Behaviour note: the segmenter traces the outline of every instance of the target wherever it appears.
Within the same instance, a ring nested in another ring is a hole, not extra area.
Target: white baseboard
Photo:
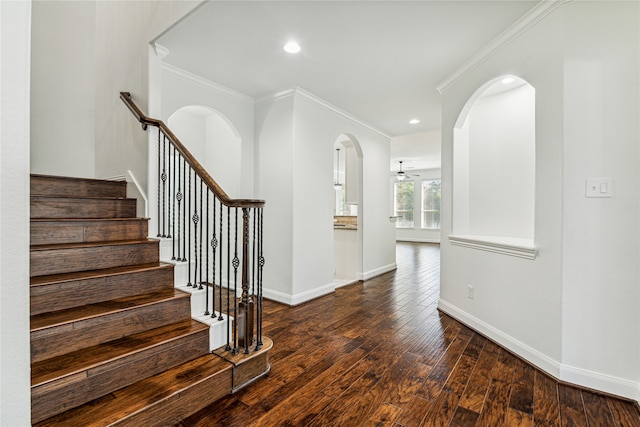
[[[640,383],[562,364],[550,357],[538,351],[470,314],[441,299],[438,303],[438,309],[485,336],[559,380],[565,382],[619,396],[635,400],[640,402]]]
[[[297,294],[289,294],[265,288],[263,290],[263,297],[274,301],[293,306],[298,305],[316,298],[333,293],[335,290],[335,285],[332,283],[316,288]]]
[[[372,278],[380,275],[397,269],[397,263],[393,263],[382,267],[365,272],[361,273],[356,273],[356,280],[368,280]]]

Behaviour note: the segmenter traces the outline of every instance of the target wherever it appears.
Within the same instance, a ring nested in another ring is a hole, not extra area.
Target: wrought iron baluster
[[[215,194],[212,198],[212,210],[213,214],[212,223],[212,227],[213,233],[210,244],[212,249],[212,310],[211,317],[214,318],[216,317],[215,309],[216,285],[215,281],[216,279],[216,253],[218,242],[216,232],[216,199]]]
[[[171,212],[171,224],[170,224],[167,237],[172,239],[175,235],[175,197],[176,187],[175,183],[176,179],[175,175],[175,147],[172,145],[170,145],[169,162],[170,176],[171,178],[169,186],[169,191],[170,203],[169,208]],[[174,259],[175,252],[173,252],[175,248],[174,244],[175,240],[172,240],[172,259]],[[171,159],[173,162],[173,167],[171,166]],[[172,156],[171,151],[174,151]]]
[[[210,268],[209,261],[209,246],[205,244],[206,250],[206,263],[205,286],[205,315],[210,315],[209,306],[209,288],[211,287],[213,293],[215,288],[209,282],[209,272]],[[206,214],[204,222],[206,223],[206,241],[209,242],[209,224],[210,220],[209,215],[209,191],[207,188],[206,195]]]
[[[231,261],[230,252],[230,207],[227,207],[227,293],[227,319],[231,315],[230,306],[230,275],[229,273],[231,269],[230,266],[230,259]],[[234,345],[233,350],[234,354],[237,353],[237,349],[235,347],[236,340],[235,339],[235,321],[232,323],[234,324],[233,341]],[[229,344],[229,328],[227,325],[227,336],[228,336],[226,349],[227,351],[232,350]],[[234,313],[233,315],[235,320],[236,315],[235,310],[235,302],[234,305]],[[221,273],[221,279],[222,277],[222,271]],[[221,227],[222,230],[222,224]]]
[[[186,159],[183,158],[183,187],[184,191],[183,198],[183,212],[182,219],[183,221],[182,238],[183,249],[182,254],[183,255],[182,262],[186,262],[187,260],[186,240],[187,236],[187,196],[188,190],[187,185],[187,164]]]
[[[158,176],[159,179],[157,185],[157,208],[158,212],[157,219],[157,237],[161,237],[160,227],[161,219],[161,213],[160,209],[161,201],[161,188],[160,190],[161,182],[161,129],[158,129]]]
[[[219,297],[219,315],[218,320],[221,321],[223,320],[223,294],[222,290],[223,284],[223,242],[224,238],[223,231],[223,205],[220,200],[220,217],[219,236],[220,240],[219,245],[220,245],[219,258],[219,270],[220,274],[219,281],[220,290]],[[227,327],[227,342],[229,342],[229,327]],[[227,318],[229,317],[228,304],[227,302]],[[227,292],[228,294],[228,287]]]
[[[166,238],[166,221],[167,217],[166,210],[166,186],[167,182],[166,163],[167,162],[166,155],[166,144],[167,140],[166,135],[163,134],[162,155],[162,171],[161,175],[162,185],[162,236],[160,237]]]
[[[257,326],[257,339],[256,350],[259,350],[263,346],[262,337],[262,327],[263,305],[263,290],[262,275],[265,262],[263,254],[263,208],[257,208],[260,216],[259,221],[258,246],[259,257],[258,264],[258,296],[257,319],[258,317]]]
[[[177,192],[175,197],[177,201],[177,227],[174,231],[174,249],[177,245],[177,258],[173,256],[172,260],[181,261],[181,247],[180,243],[181,232],[180,228],[181,220],[181,213],[182,201],[183,197],[181,184],[182,176],[182,163],[181,158],[177,162],[178,166],[177,179],[178,187]]]
[[[238,240],[237,236],[238,226],[238,209],[234,208],[235,216],[234,251],[233,265],[234,269],[234,320],[234,354],[238,353],[238,306],[237,299],[238,301],[237,276],[237,272],[239,264],[238,253]]]
[[[202,282],[202,272],[203,268],[202,259],[202,252],[203,230],[203,225],[201,224],[200,228],[199,243],[198,241],[199,247],[199,266],[200,266],[198,279],[199,283],[198,289],[201,290],[203,289]],[[200,178],[200,217],[203,213],[203,182]]]
[[[191,200],[192,192],[192,188],[191,179],[192,169],[193,168],[189,167],[188,178],[188,207],[190,212],[192,205]],[[188,276],[188,281],[187,286],[189,287],[193,286],[191,280],[191,263],[192,259],[191,257],[192,249],[189,245],[189,250],[187,258]],[[191,222],[189,224],[187,238],[187,242],[191,242],[191,227],[192,229]]]

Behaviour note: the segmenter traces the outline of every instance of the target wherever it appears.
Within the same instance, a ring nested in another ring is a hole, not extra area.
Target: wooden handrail
[[[125,104],[136,118],[142,125],[145,131],[149,125],[161,129],[162,131],[188,163],[203,181],[208,188],[212,191],[225,206],[243,208],[260,208],[264,206],[265,200],[249,199],[231,199],[226,193],[208,173],[205,168],[201,165],[162,120],[150,118],[145,115],[132,100],[130,92],[120,92],[120,98]]]

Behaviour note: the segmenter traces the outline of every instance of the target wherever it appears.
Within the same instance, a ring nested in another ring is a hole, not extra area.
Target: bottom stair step
[[[83,404],[126,386],[209,353],[208,336],[208,326],[192,320],[188,320],[80,350],[32,364],[32,384],[31,388],[32,410],[32,422],[36,423],[54,415]]]
[[[34,425],[35,427],[54,426],[146,426],[173,426],[188,416],[213,403],[232,391],[232,364],[213,354],[207,354],[189,362],[133,384],[127,387],[48,419]]]

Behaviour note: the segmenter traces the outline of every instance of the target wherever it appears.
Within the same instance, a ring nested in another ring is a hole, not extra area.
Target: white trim
[[[333,282],[332,283],[316,288],[297,294],[293,295],[265,288],[263,290],[263,297],[272,300],[292,306],[298,305],[316,298],[324,296],[333,293],[335,290],[335,286]]]
[[[512,337],[459,308],[441,299],[438,303],[438,309],[485,336],[532,364],[561,381],[631,399],[640,401],[640,383],[625,379],[563,364]]]
[[[366,128],[371,131],[389,139],[391,138],[389,135],[379,129],[357,117],[319,97],[299,87],[292,87],[276,93],[255,100],[256,105],[270,102],[290,96],[299,95],[304,98],[323,108],[344,118]]]
[[[449,235],[448,238],[451,244],[453,245],[513,256],[532,260],[536,258],[538,250],[534,247],[532,242],[527,239],[518,239],[490,236],[460,235]]]
[[[368,280],[372,278],[383,274],[397,269],[397,265],[394,261],[394,263],[371,270],[364,272],[356,273],[356,280]]]
[[[562,5],[573,0],[542,0],[527,13],[474,55],[456,69],[448,76],[435,86],[438,92],[442,94],[446,90],[465,74],[477,67],[495,54],[501,49],[510,43],[533,27],[548,15]]]
[[[229,88],[187,71],[167,63],[163,62],[161,64],[161,70],[166,73],[198,85],[221,95],[230,96],[244,102],[254,104],[254,99],[251,97],[242,93]]]
[[[470,314],[447,302],[440,298],[438,302],[438,309],[480,333],[541,369],[559,379],[561,366],[559,362],[527,345]]]
[[[617,377],[571,366],[565,365],[561,365],[560,380],[611,394],[628,398],[640,401],[640,383]]]

